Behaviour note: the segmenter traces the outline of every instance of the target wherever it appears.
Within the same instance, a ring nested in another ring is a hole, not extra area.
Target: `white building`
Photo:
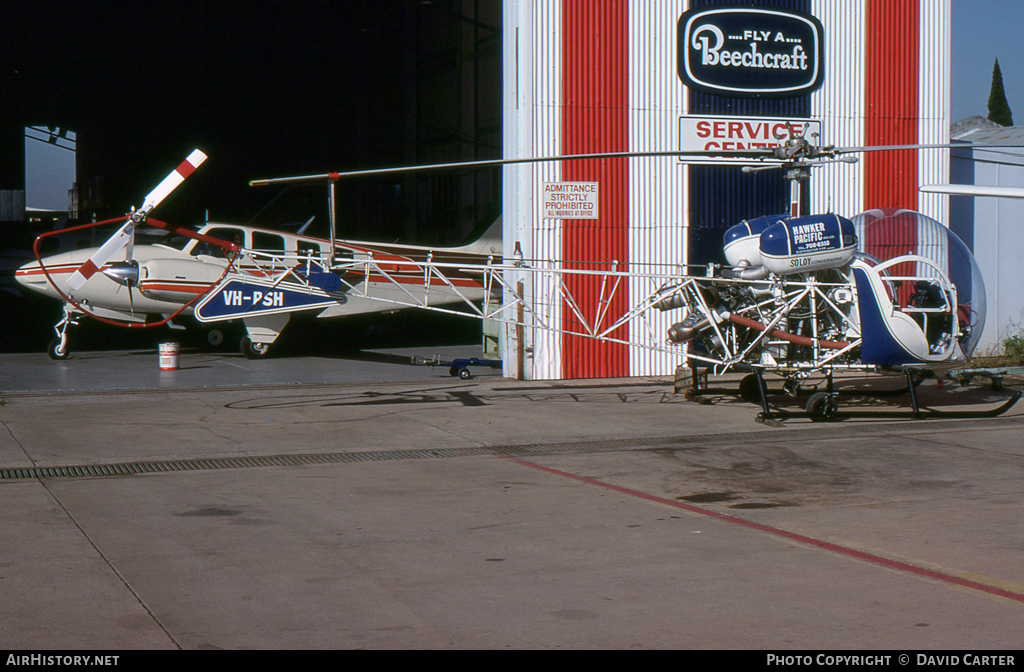
[[[951,196],[949,208],[949,225],[972,250],[984,274],[987,298],[986,325],[977,349],[980,354],[1000,353],[1003,340],[1024,330],[1024,287],[1022,283],[1020,255],[1024,249],[1024,199],[1010,198]],[[968,143],[965,149],[951,152],[950,182],[989,187],[1024,187],[1024,127],[994,128],[977,128],[964,134],[959,134],[953,139]],[[983,150],[972,147],[973,143],[1021,145],[1017,148],[1011,147]]]

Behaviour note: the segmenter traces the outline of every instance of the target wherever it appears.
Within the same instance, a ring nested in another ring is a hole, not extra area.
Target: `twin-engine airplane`
[[[971,252],[946,226],[912,211],[869,211],[851,219],[832,214],[801,216],[799,192],[812,167],[827,162],[854,162],[854,152],[947,147],[934,145],[858,148],[819,147],[793,134],[773,148],[737,151],[616,153],[488,161],[281,178],[251,184],[326,182],[333,219],[335,181],[365,176],[552,161],[694,154],[750,159],[753,171],[780,167],[791,182],[791,213],[750,219],[727,230],[723,244],[726,263],[704,266],[692,273],[684,269],[583,270],[556,259],[523,259],[518,247],[509,258],[502,257],[497,223],[481,241],[462,248],[441,250],[336,241],[331,219],[331,241],[211,224],[198,234],[177,230],[196,239],[180,249],[159,245],[132,248],[124,231],[141,220],[134,212],[116,237],[85,261],[83,256],[58,257],[23,267],[17,274],[22,283],[65,300],[65,314],[50,355],[66,356],[66,329],[82,311],[116,311],[139,322],[141,313],[191,312],[203,324],[242,319],[248,332],[242,346],[248,357],[263,356],[293,312],[315,310],[323,317],[413,306],[500,321],[516,328],[567,334],[672,353],[697,371],[748,373],[739,386],[742,397],[761,404],[760,420],[779,415],[770,406],[764,375],[780,375],[788,392],[809,392],[805,407],[812,420],[832,420],[839,416],[834,373],[895,373],[906,377],[914,417],[923,414],[914,391],[921,380],[963,365],[978,342],[985,315],[985,285]],[[616,312],[613,296],[629,291],[631,306]],[[825,390],[806,389],[810,375],[824,376]],[[983,415],[1001,414],[1020,398],[1017,392],[998,408]],[[600,293],[597,303],[577,297],[577,292]],[[238,246],[212,238],[241,235]],[[125,261],[110,262],[122,247],[127,247]],[[678,315],[665,330],[663,314]]]
[[[147,196],[141,209],[132,212],[118,231],[99,248],[75,250],[25,264],[16,271],[15,278],[24,287],[64,302],[64,314],[47,349],[53,359],[66,359],[70,353],[68,329],[86,315],[107,323],[136,328],[164,325],[179,315],[190,315],[203,324],[209,345],[220,345],[226,322],[240,321],[246,330],[239,347],[247,358],[264,358],[294,312],[315,312],[319,319],[393,310],[405,300],[423,307],[482,300],[484,291],[477,277],[458,273],[449,278],[424,281],[413,268],[422,261],[477,265],[502,252],[500,218],[475,242],[459,247],[435,249],[417,246],[351,241],[335,241],[227,223],[207,223],[196,232],[171,226],[146,216],[206,158],[198,149]],[[177,234],[157,244],[134,245],[134,230],[144,222]],[[110,222],[97,223],[41,235],[36,243],[47,237]]]

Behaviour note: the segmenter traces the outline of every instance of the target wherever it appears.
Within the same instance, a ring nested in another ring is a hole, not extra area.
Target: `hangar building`
[[[727,149],[772,142],[776,124],[810,125],[823,145],[851,146],[949,142],[950,0],[600,0],[520,0],[503,4],[504,144],[506,158],[599,152],[646,151],[701,147],[713,142]],[[723,230],[749,217],[788,211],[790,195],[779,170],[745,175],[738,166],[696,164],[669,157],[554,162],[505,167],[503,213],[505,250],[521,249],[526,259],[559,259],[578,268],[661,269],[719,261]],[[803,197],[804,212],[835,212],[849,217],[870,208],[910,208],[945,222],[944,197],[918,193],[918,184],[946,182],[948,153],[941,150],[868,152],[858,164],[835,164],[815,169]],[[635,347],[526,329],[505,339],[506,372],[534,379],[667,375],[680,363],[677,358]],[[545,218],[541,205],[545,184],[596,183],[600,199],[596,218]],[[569,310],[550,286],[528,287],[537,305],[554,312]],[[584,289],[580,309],[586,313],[608,298]],[[611,297],[621,308],[636,298],[638,287]],[[665,334],[671,320],[648,326]]]

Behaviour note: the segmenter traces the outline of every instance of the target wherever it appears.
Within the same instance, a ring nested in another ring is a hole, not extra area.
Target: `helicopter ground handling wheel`
[[[743,401],[751,403],[761,403],[761,392],[757,374],[752,373],[743,377],[739,383],[738,390],[740,397]]]
[[[838,407],[835,394],[831,394],[827,392],[816,392],[809,397],[806,403],[805,408],[812,422],[830,422],[835,420],[837,415]]]

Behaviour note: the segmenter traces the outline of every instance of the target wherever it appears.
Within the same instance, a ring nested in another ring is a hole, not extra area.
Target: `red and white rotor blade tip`
[[[202,151],[196,149],[147,196],[139,212],[144,216],[161,202],[205,161],[207,157]]]
[[[67,281],[67,285],[73,290],[77,290],[90,278],[115,254],[130,241],[135,224],[144,217],[163,200],[193,172],[208,157],[197,148],[148,195],[139,211],[135,214],[82,265],[76,271]]]

